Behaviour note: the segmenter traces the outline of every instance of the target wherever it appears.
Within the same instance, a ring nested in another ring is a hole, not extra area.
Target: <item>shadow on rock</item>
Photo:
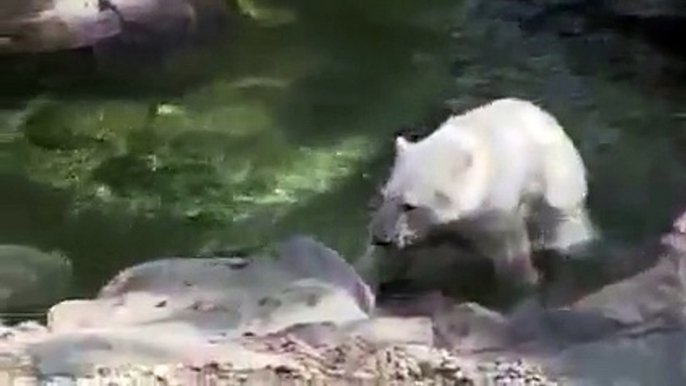
[[[603,264],[592,262],[606,275],[604,283],[589,283],[582,277],[590,270],[579,270],[574,261],[566,261],[557,265],[558,279],[542,289],[541,294],[525,300],[508,314],[501,314],[474,303],[454,304],[434,298],[432,303],[422,299],[422,304],[434,304],[432,316],[438,341],[466,355],[474,355],[481,358],[493,356],[536,357],[561,374],[588,382],[615,382],[628,379],[639,384],[653,384],[676,385],[683,384],[686,374],[681,365],[685,352],[683,348],[686,298],[686,238],[679,219],[673,232],[657,243],[632,251],[614,251],[620,256],[610,256]],[[617,269],[620,264],[625,264],[625,268]]]

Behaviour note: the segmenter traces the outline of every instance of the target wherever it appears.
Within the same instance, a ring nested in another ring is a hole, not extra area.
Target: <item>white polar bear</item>
[[[478,234],[476,242],[482,253],[494,260],[496,273],[512,276],[511,268],[517,268],[527,282],[535,282],[538,276],[531,262],[531,248],[550,249],[568,253],[571,247],[586,244],[597,235],[586,211],[587,184],[585,166],[574,144],[554,117],[531,102],[513,98],[503,98],[450,118],[428,137],[413,143],[400,136],[396,140],[396,156],[391,174],[381,192],[382,201],[372,217],[370,229],[374,244],[392,246],[399,249],[415,244],[426,236],[431,230],[448,227],[455,232],[473,236]]]

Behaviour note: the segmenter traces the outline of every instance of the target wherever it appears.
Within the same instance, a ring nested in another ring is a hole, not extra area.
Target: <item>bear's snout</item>
[[[371,244],[374,246],[384,247],[388,247],[391,246],[392,242],[390,239],[379,237],[378,235],[374,234],[373,236],[372,234]]]

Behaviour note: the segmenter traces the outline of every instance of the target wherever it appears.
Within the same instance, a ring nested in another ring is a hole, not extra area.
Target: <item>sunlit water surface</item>
[[[246,19],[229,31],[219,46],[200,48],[179,55],[147,74],[136,78],[72,79],[75,73],[88,71],[88,56],[76,54],[49,60],[70,62],[67,71],[40,72],[18,59],[11,64],[12,76],[5,70],[0,118],[0,242],[61,251],[73,261],[75,272],[74,293],[91,293],[118,270],[139,261],[173,255],[192,255],[214,248],[261,248],[295,233],[311,234],[350,257],[364,250],[367,204],[390,157],[392,133],[405,124],[415,121],[443,99],[451,85],[448,25],[440,19],[447,6],[427,7],[420,16],[401,10],[396,19],[379,11],[331,6],[295,8],[283,20]]]

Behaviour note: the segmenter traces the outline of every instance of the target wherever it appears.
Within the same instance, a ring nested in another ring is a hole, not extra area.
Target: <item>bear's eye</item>
[[[418,208],[416,207],[418,206],[407,203],[403,203],[401,206],[401,209],[406,212],[408,211],[412,211],[413,210]]]

